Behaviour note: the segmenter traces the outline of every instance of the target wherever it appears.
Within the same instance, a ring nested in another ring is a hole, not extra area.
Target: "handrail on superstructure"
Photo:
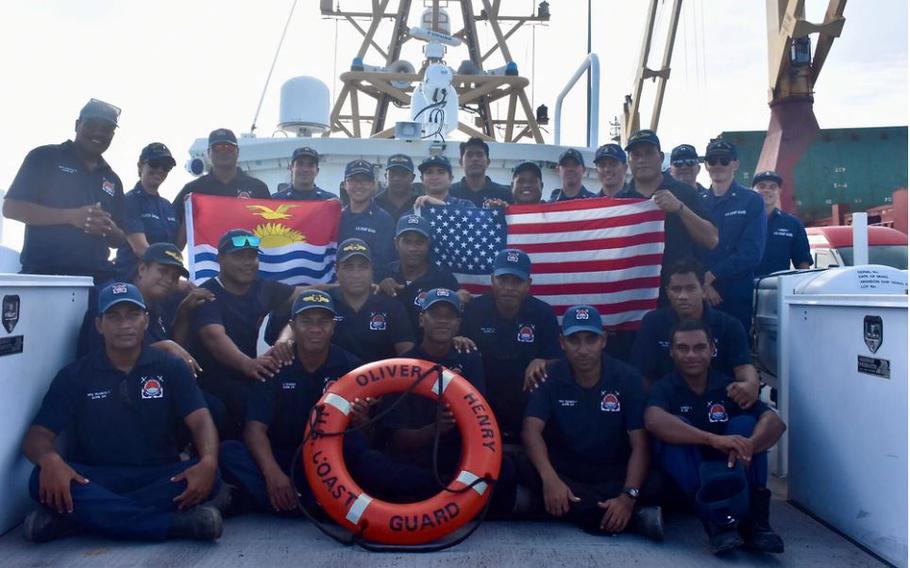
[[[556,99],[554,143],[560,146],[561,138],[561,113],[563,100],[584,72],[590,70],[591,76],[591,85],[589,95],[591,103],[588,120],[589,126],[589,138],[587,142],[587,148],[593,148],[597,146],[598,134],[599,102],[599,57],[594,53],[589,53],[567,83]]]

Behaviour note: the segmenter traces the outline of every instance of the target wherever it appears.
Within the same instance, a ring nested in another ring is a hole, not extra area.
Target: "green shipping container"
[[[893,190],[907,187],[908,171],[908,128],[904,126],[884,127],[833,129],[820,130],[815,140],[795,168],[795,198],[798,209],[796,213],[804,222],[831,216],[831,204],[842,203],[848,204],[852,212],[864,211],[877,206],[891,203]],[[722,132],[720,137],[731,141],[737,146],[741,165],[738,172],[738,181],[746,186],[750,185],[765,137],[765,131]]]

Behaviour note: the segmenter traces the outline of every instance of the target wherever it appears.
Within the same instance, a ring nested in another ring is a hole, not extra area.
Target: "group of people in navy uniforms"
[[[359,158],[346,165],[334,285],[292,286],[260,277],[260,238],[245,229],[228,230],[217,243],[218,275],[196,286],[188,282],[182,252],[187,240],[183,201],[191,193],[260,199],[319,200],[339,198],[316,185],[321,155],[309,146],[294,150],[289,163],[290,182],[275,191],[238,169],[238,140],[229,129],[216,129],[209,137],[210,172],[184,186],[172,204],[158,192],[176,162],[166,145],[152,142],[139,153],[137,185],[128,193],[102,156],[113,139],[121,110],[94,98],[79,112],[73,140],[34,149],[26,157],[4,201],[3,214],[27,225],[21,259],[23,273],[89,275],[97,283],[79,335],[78,358],[57,374],[23,442],[23,454],[36,465],[29,490],[39,505],[25,520],[25,537],[37,543],[88,530],[119,539],[220,538],[224,516],[259,509],[289,516],[315,504],[295,455],[310,412],[327,386],[362,364],[399,356],[427,360],[454,370],[484,394],[500,425],[506,455],[491,498],[490,514],[506,519],[551,514],[599,535],[634,531],[656,541],[663,538],[662,507],[691,508],[703,522],[715,554],[743,546],[765,552],[783,552],[783,542],[768,523],[767,454],[786,426],[763,401],[749,346],[754,277],[811,263],[805,231],[795,218],[779,209],[780,175],[763,171],[754,177],[752,190],[737,183],[738,150],[727,140],[712,140],[702,157],[687,143],[673,149],[667,173],[660,141],[654,131],[640,130],[623,146],[611,143],[597,149],[594,162],[600,189],[585,188],[582,153],[568,148],[556,160],[561,186],[550,191],[548,202],[600,197],[650,199],[667,214],[658,308],[646,315],[637,331],[608,329],[594,306],[572,306],[559,321],[550,306],[532,295],[533,265],[523,250],[505,249],[496,255],[488,294],[474,297],[431,257],[433,233],[421,207],[498,207],[545,202],[541,165],[527,160],[515,166],[509,186],[489,179],[490,147],[478,137],[461,143],[459,164],[465,176],[456,183],[449,159],[436,154],[419,162],[401,153],[387,158],[384,190],[378,193],[375,165]],[[461,443],[451,412],[417,398],[409,400],[354,400],[344,446],[345,462],[364,489],[383,499],[402,502],[430,498],[457,466]],[[702,163],[707,165],[710,187],[695,182]],[[269,349],[257,349],[262,328]],[[65,432],[66,450],[54,444]]]

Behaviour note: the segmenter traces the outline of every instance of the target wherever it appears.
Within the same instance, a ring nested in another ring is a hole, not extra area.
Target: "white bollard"
[[[869,265],[868,223],[867,213],[862,213],[854,213],[852,217],[853,233],[853,249],[854,257],[853,266]]]

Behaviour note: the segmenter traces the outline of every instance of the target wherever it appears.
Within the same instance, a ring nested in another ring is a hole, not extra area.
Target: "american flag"
[[[464,288],[475,294],[489,292],[493,261],[498,251],[504,248],[518,248],[529,254],[532,262],[532,294],[551,305],[559,318],[571,305],[588,304],[595,306],[602,315],[606,326],[613,329],[636,329],[645,313],[656,308],[664,243],[664,213],[650,200],[594,198],[539,205],[513,205],[505,209],[468,209],[430,206],[421,212],[433,229],[433,252],[436,263],[452,272]]]

